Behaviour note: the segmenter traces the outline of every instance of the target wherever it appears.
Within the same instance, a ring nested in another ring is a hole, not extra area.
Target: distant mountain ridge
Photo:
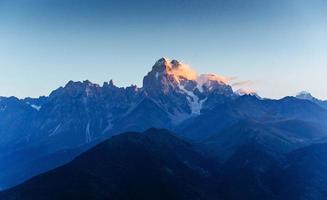
[[[310,92],[303,91],[301,92],[300,93],[296,95],[296,98],[307,100],[311,101],[324,108],[327,109],[327,100],[321,100],[317,98],[316,98],[309,93]]]
[[[134,131],[142,132],[150,128],[164,128],[173,131],[179,136],[196,143],[205,143],[208,149],[222,149],[226,155],[230,156],[249,141],[274,149],[265,152],[273,154],[287,153],[292,150],[326,140],[327,120],[327,111],[314,102],[292,97],[286,97],[279,100],[261,99],[257,95],[235,92],[224,77],[212,74],[199,75],[193,71],[186,65],[178,61],[161,58],[153,66],[151,70],[143,79],[143,86],[118,87],[111,81],[105,83],[101,86],[88,81],[78,82],[70,81],[66,85],[55,90],[47,97],[19,99],[14,97],[0,97],[0,188],[5,188],[13,186],[33,176],[68,162],[76,156],[100,142],[123,132]],[[35,163],[46,162],[49,158],[52,164],[40,169]],[[240,140],[236,135],[235,129],[245,133]],[[248,128],[244,131],[243,124]],[[219,154],[223,152],[212,151]],[[266,126],[270,128],[261,128]],[[11,168],[7,166],[16,166]]]

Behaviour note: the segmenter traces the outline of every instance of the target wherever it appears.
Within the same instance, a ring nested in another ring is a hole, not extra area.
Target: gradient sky
[[[163,56],[180,60],[190,65],[201,74],[211,72],[230,77],[237,77],[237,81],[252,81],[243,87],[254,89],[263,97],[279,98],[288,95],[293,95],[302,90],[306,90],[320,98],[327,100],[327,0],[181,0],[66,0],[0,0],[0,96],[9,96],[14,95],[18,97],[48,95],[51,90],[63,85],[70,80],[89,80],[99,83],[113,79],[117,86],[126,86],[132,84],[142,85],[142,78],[149,71],[156,60]]]

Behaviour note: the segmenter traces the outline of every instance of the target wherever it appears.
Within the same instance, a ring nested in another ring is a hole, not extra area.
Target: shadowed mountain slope
[[[212,161],[204,157],[193,148],[190,144],[179,139],[164,130],[151,129],[143,133],[125,133],[114,137],[100,144],[78,157],[70,163],[64,166],[40,175],[6,192],[0,194],[0,198],[9,200],[14,199],[34,200],[53,199],[177,199],[218,199],[218,194],[217,190],[218,182],[218,178],[217,165]]]

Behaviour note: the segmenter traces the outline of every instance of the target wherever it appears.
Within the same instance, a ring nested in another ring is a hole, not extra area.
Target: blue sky
[[[237,77],[239,81],[251,80],[251,84],[243,87],[254,89],[262,96],[276,98],[294,94],[304,89],[323,99],[327,99],[327,1],[321,0],[215,0],[168,0],[164,1],[146,0],[0,0],[0,96],[9,96],[14,95],[18,97],[48,95],[51,90],[63,85],[70,80],[83,80],[87,79],[100,84],[111,79],[119,86],[134,84],[141,86],[143,76],[149,71],[156,60],[163,56],[184,61],[200,73],[215,73],[229,77]]]

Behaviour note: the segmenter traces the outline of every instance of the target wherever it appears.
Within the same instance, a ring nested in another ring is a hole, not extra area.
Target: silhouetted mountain
[[[143,133],[125,133],[114,137],[98,145],[75,159],[70,163],[64,166],[35,177],[23,184],[3,193],[0,193],[0,199],[46,200],[55,199],[170,199],[218,199],[218,179],[219,175],[216,163],[208,159],[196,151],[192,145],[177,138],[165,130],[151,129]]]
[[[230,199],[234,200],[241,199],[275,199],[276,195],[273,189],[275,185],[272,179],[273,178],[271,171],[272,169],[279,168],[283,159],[273,156],[268,152],[266,151],[265,147],[259,144],[254,141],[244,144],[224,163],[221,169],[221,174],[222,174],[220,187],[222,199]]]
[[[326,170],[327,164],[327,146],[326,142],[321,144],[317,144],[297,150],[289,154],[285,162],[284,166],[278,169],[275,169],[274,177],[275,187],[274,189],[278,197],[277,199],[300,199],[298,200],[310,199],[319,200],[326,199],[327,195],[327,174]]]
[[[6,191],[0,193],[0,199],[12,200],[65,199],[183,199],[226,199],[230,200],[245,199],[300,199],[321,200],[326,198],[327,173],[325,169],[327,165],[327,144],[316,144],[298,149],[282,155],[271,152],[281,147],[272,147],[278,139],[274,138],[267,140],[261,139],[267,137],[267,133],[259,130],[254,134],[249,126],[254,127],[250,122],[244,122],[245,131],[239,133],[253,136],[234,150],[226,148],[235,152],[226,158],[223,152],[224,159],[215,158],[203,148],[180,139],[166,130],[160,129],[150,129],[142,133],[131,132],[118,135],[99,144],[76,158],[71,162],[63,166],[37,176],[24,183]],[[237,139],[241,135],[235,135]],[[262,127],[257,129],[267,129]]]

